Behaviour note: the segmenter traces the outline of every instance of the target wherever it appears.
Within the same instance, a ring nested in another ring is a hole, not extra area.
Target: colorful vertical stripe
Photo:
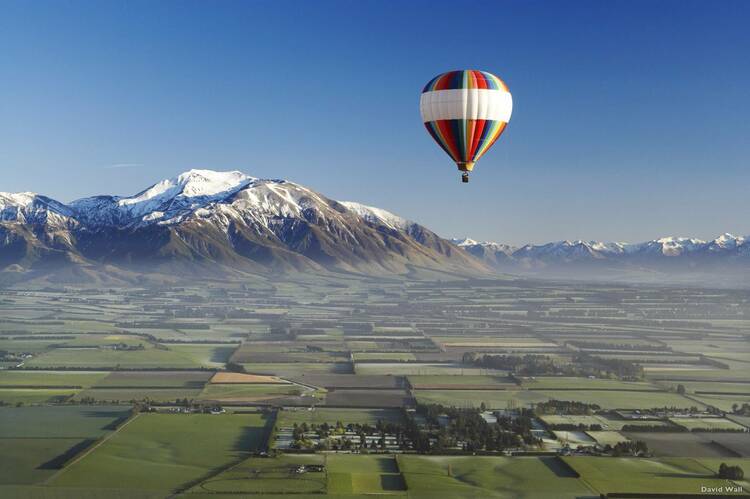
[[[457,70],[441,74],[432,79],[423,89],[423,93],[431,91],[455,89],[487,89],[509,91],[508,87],[499,77],[487,72],[475,70]]]
[[[500,78],[487,72],[474,70],[449,71],[436,77],[424,87],[420,102],[420,108],[425,126],[432,137],[458,165],[460,169],[470,169],[473,165],[498,139],[505,129],[512,113],[512,97],[507,86]]]
[[[425,123],[426,128],[432,137],[456,163],[474,163],[495,143],[504,130],[507,123],[495,120],[439,120]]]

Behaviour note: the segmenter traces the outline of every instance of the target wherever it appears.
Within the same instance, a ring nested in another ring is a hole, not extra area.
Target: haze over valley
[[[712,241],[667,237],[638,244],[572,241],[516,247],[490,242],[481,243],[468,239],[444,239],[422,225],[379,208],[348,201],[336,201],[303,186],[287,180],[258,179],[238,171],[192,170],[159,182],[132,196],[99,195],[64,203],[34,192],[0,193],[0,261],[2,282],[39,281],[66,283],[131,283],[145,278],[155,281],[203,275],[241,276],[283,272],[349,272],[357,274],[428,277],[440,274],[477,277],[501,273],[526,274],[547,277],[604,278],[617,280],[706,279],[714,283],[726,277],[735,283],[750,273],[750,239],[725,234]]]

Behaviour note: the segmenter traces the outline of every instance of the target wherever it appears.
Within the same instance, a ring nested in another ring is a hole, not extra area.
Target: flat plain
[[[750,412],[741,405],[750,403],[750,294],[749,290],[536,281],[513,279],[370,280],[338,274],[326,277],[265,278],[251,283],[216,282],[151,289],[2,289],[0,332],[0,496],[26,499],[149,498],[176,496],[189,499],[242,497],[370,497],[377,495],[420,498],[595,497],[601,493],[661,491],[687,495],[700,483],[711,485],[722,461],[746,468],[750,452]],[[273,446],[274,435],[303,425],[312,439],[323,424],[351,436],[363,430],[426,421],[416,410],[430,404],[443,405],[435,413],[476,408],[489,421],[530,413],[538,441],[518,446],[486,456],[473,456],[460,437],[432,455],[377,445],[359,453],[261,454]],[[645,442],[649,451],[638,457],[605,456],[601,448],[624,442]],[[602,456],[576,455],[578,445]],[[527,455],[539,451],[561,455]]]

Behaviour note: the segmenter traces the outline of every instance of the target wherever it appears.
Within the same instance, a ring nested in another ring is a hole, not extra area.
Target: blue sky
[[[518,244],[562,239],[643,240],[665,235],[715,236],[724,231],[750,235],[748,208],[750,189],[750,66],[746,60],[750,49],[750,3],[739,1],[476,2],[470,1],[283,1],[148,2],[0,1],[0,166],[2,191],[34,190],[65,201],[97,193],[132,194],[159,180],[191,168],[239,169],[253,176],[291,179],[339,200],[355,200],[387,209],[430,226],[443,236],[465,236]],[[504,136],[477,165],[470,184],[462,185],[452,161],[430,140],[420,121],[418,104],[421,87],[436,74],[456,68],[484,69],[503,77],[514,95],[514,114]]]

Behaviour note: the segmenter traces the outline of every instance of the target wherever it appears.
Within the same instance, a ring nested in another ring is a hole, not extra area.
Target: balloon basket
[[[467,172],[463,172],[461,178],[462,183],[468,183],[469,181],[469,175]]]

